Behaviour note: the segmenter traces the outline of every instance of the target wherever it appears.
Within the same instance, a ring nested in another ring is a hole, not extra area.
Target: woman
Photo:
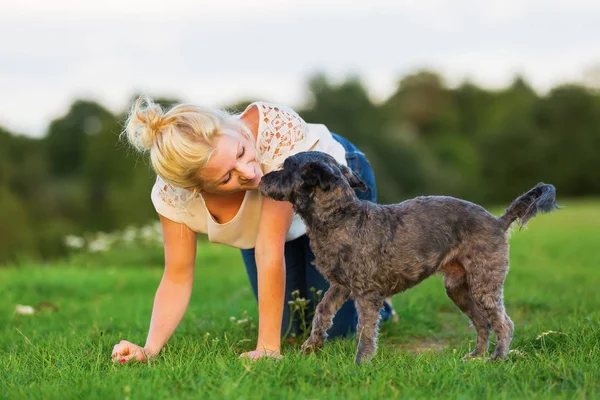
[[[112,359],[124,362],[132,358],[142,361],[159,353],[181,320],[188,305],[192,290],[194,264],[196,252],[196,233],[207,234],[210,241],[240,248],[252,288],[258,300],[259,321],[257,349],[241,355],[253,359],[265,356],[279,357],[281,336],[290,324],[290,314],[287,304],[294,290],[299,290],[302,297],[313,298],[314,289],[325,291],[329,285],[311,264],[314,259],[304,225],[288,202],[278,202],[260,197],[257,188],[262,176],[278,167],[287,156],[303,151],[316,150],[326,152],[358,172],[367,184],[368,190],[357,194],[364,199],[376,201],[376,193],[373,173],[363,153],[342,137],[331,133],[324,125],[308,124],[291,109],[261,102],[251,103],[241,115],[232,115],[224,111],[184,104],[175,106],[166,112],[146,97],[140,97],[132,107],[124,134],[136,149],[149,152],[152,165],[158,176],[151,197],[162,224],[165,258],[165,272],[156,293],[148,337],[145,345],[141,347],[123,340],[113,348]],[[334,337],[352,333],[356,324],[356,310],[349,300],[336,315],[328,337]],[[382,314],[386,320],[392,310],[389,302]]]

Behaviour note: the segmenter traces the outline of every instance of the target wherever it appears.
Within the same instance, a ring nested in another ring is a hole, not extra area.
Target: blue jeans
[[[310,241],[306,234],[296,239],[285,243],[286,280],[284,310],[282,324],[282,336],[286,333],[291,325],[290,333],[300,333],[300,321],[296,313],[290,326],[290,308],[287,302],[293,300],[291,293],[297,289],[300,293],[300,297],[310,300],[308,312],[312,315],[315,305],[315,292],[310,289],[321,290],[323,295],[329,287],[329,284],[316,269],[313,264],[315,257],[309,246]],[[377,195],[374,174],[364,154],[350,142],[337,134],[333,134],[334,138],[345,148],[348,167],[356,171],[367,185],[367,190],[362,192],[357,189],[356,193],[359,199],[376,202]],[[327,331],[329,338],[351,334],[355,332],[358,317],[353,300],[348,300],[338,311],[334,317],[333,326]],[[257,270],[254,249],[245,249],[241,251],[246,270],[256,299],[257,297],[258,286],[257,279]],[[381,313],[384,321],[390,318],[391,308],[386,304]],[[309,325],[311,320],[306,321]]]

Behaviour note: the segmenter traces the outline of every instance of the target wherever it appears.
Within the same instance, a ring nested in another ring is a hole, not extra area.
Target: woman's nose
[[[240,180],[244,181],[251,181],[256,175],[253,165],[249,163],[245,163],[241,162],[238,165],[238,169]]]

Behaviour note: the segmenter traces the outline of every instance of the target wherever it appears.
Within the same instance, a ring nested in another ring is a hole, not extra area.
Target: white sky
[[[335,81],[354,73],[362,77],[374,100],[381,100],[395,90],[398,78],[422,68],[431,68],[441,73],[452,86],[467,78],[490,89],[507,85],[519,72],[541,92],[558,83],[583,80],[587,70],[600,65],[600,1],[568,0],[445,0],[223,0],[213,1],[191,0],[0,0],[0,124],[12,131],[38,136],[44,134],[50,120],[64,114],[75,98],[94,99],[113,111],[122,110],[134,92],[170,96],[206,105],[221,106],[242,98],[259,99],[297,107],[306,101],[306,80],[317,71],[323,71]]]

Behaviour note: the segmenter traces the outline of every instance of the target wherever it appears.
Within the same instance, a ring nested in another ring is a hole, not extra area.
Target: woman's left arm
[[[265,356],[280,356],[281,330],[285,291],[285,262],[284,251],[285,239],[293,217],[293,210],[291,204],[287,202],[280,202],[264,198],[262,207],[255,252],[258,280],[258,295],[259,329],[256,350],[243,354],[242,357],[257,358]]]

